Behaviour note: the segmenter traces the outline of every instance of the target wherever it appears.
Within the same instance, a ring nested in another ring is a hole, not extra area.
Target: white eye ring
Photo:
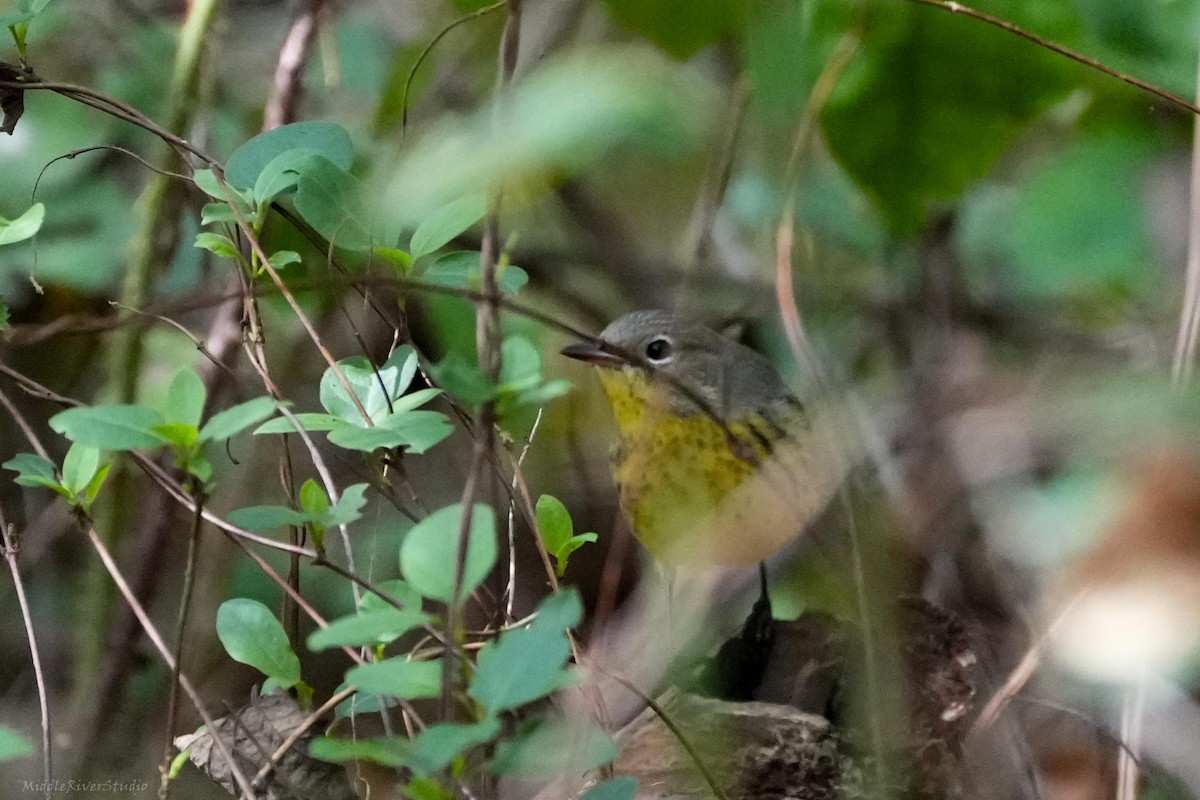
[[[648,360],[653,364],[664,364],[670,362],[674,357],[672,340],[666,336],[658,336],[653,339],[646,345],[645,354]]]

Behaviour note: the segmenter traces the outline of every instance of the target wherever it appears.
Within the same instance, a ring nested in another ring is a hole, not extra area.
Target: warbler
[[[847,458],[833,430],[821,430],[822,420],[798,400],[771,364],[755,351],[706,327],[658,309],[630,312],[609,325],[595,342],[579,342],[564,347],[562,354],[595,365],[617,425],[618,437],[612,464],[620,504],[637,539],[663,565],[753,564],[762,561],[799,535],[828,503],[847,472]]]

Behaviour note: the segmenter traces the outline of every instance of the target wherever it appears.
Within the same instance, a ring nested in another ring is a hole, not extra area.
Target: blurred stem
[[[136,310],[144,306],[159,270],[170,262],[177,246],[180,204],[171,200],[176,185],[171,177],[155,171],[138,200],[139,226],[131,243],[129,265],[121,289],[121,305]],[[191,0],[182,29],[166,97],[170,98],[164,127],[175,137],[185,138],[192,125],[199,103],[202,46],[220,0]],[[78,618],[78,655],[75,672],[75,708],[85,708],[102,658],[114,592],[104,571],[94,564],[86,577]],[[117,331],[107,354],[109,380],[98,395],[103,402],[136,403],[144,353],[141,327],[128,324]],[[102,506],[99,530],[104,532],[106,546],[114,550],[138,514],[133,472],[118,460],[109,481],[108,501]],[[155,165],[165,171],[176,167],[174,152],[163,144]]]
[[[1200,333],[1200,119],[1193,119],[1193,148],[1191,165],[1189,227],[1183,304],[1172,370],[1172,379],[1177,388],[1181,388],[1189,382],[1194,365],[1197,338]],[[1197,98],[1200,105],[1200,66],[1198,66],[1197,89]]]
[[[462,626],[460,596],[462,590],[474,503],[484,475],[494,456],[494,430],[497,420],[495,402],[490,400],[482,404],[475,426],[475,443],[471,468],[462,495],[460,524],[457,533],[453,589],[446,613],[445,634],[446,653],[443,658],[441,716],[444,721],[450,719],[454,691],[458,676],[456,651]],[[499,327],[499,292],[495,281],[500,245],[498,214],[500,190],[494,187],[490,194],[481,250],[481,295],[476,306],[476,342],[479,367],[493,384],[497,382],[501,371],[501,333]],[[499,50],[499,77],[495,102],[497,106],[503,101],[504,91],[515,73],[520,44],[521,0],[506,0],[507,15]]]

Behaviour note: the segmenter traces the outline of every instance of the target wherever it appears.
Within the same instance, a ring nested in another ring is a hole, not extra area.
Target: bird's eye
[[[671,356],[672,352],[672,348],[670,340],[664,337],[653,339],[646,347],[646,356],[651,362],[660,363],[667,361]]]

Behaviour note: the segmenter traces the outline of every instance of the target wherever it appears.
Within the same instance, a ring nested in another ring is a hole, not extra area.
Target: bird
[[[751,565],[761,562],[801,535],[829,503],[848,472],[849,458],[834,421],[840,417],[828,402],[809,407],[798,399],[771,363],[759,353],[703,325],[666,310],[640,310],[615,319],[596,339],[575,342],[561,349],[562,355],[594,365],[616,422],[617,440],[611,463],[620,505],[635,536],[661,566]]]

